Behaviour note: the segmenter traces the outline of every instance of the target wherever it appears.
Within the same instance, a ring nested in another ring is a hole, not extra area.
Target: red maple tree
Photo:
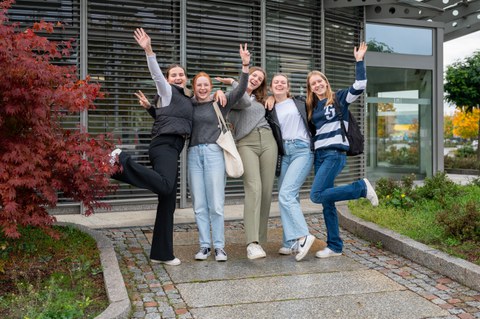
[[[68,130],[62,128],[61,121],[64,116],[95,108],[94,100],[103,96],[98,84],[90,83],[88,79],[78,80],[75,67],[56,65],[52,62],[70,55],[71,42],[55,42],[39,35],[38,32],[53,32],[59,25],[43,22],[35,23],[33,27],[21,31],[19,25],[10,23],[6,14],[13,1],[8,0],[0,3],[0,181],[0,230],[6,237],[19,238],[18,226],[33,225],[49,230],[55,219],[49,215],[47,209],[57,205],[59,191],[65,196],[84,203],[87,214],[92,214],[94,207],[107,207],[98,200],[116,189],[108,177],[118,169],[109,165],[109,154],[114,147],[111,136],[89,136],[84,129]]]

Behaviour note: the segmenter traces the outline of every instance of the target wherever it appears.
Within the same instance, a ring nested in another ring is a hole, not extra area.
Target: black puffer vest
[[[185,95],[184,89],[172,84],[172,98],[169,106],[155,108],[155,120],[152,129],[152,139],[160,135],[171,134],[175,135],[190,136],[192,129],[193,107],[191,98]],[[159,98],[158,94],[154,101],[154,105],[156,105]]]

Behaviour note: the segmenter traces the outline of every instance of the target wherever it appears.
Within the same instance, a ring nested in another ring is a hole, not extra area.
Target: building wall
[[[12,22],[20,22],[22,27],[29,26],[34,22],[41,20],[64,23],[64,28],[48,36],[55,40],[75,39],[75,46],[72,56],[62,63],[75,64],[78,68],[79,76],[89,75],[93,81],[98,81],[107,94],[106,98],[97,102],[97,110],[69,118],[64,125],[73,129],[82,122],[92,134],[112,133],[119,139],[122,148],[134,155],[139,162],[149,166],[147,153],[152,119],[138,104],[133,93],[139,89],[153,99],[155,89],[146,65],[145,54],[133,39],[133,30],[138,27],[144,28],[152,38],[153,48],[162,69],[172,62],[184,64],[191,79],[199,70],[206,71],[211,76],[238,77],[241,64],[238,54],[238,44],[247,42],[253,55],[252,64],[264,67],[269,75],[279,72],[287,73],[291,81],[292,94],[306,94],[306,75],[310,70],[317,69],[326,73],[334,89],[346,88],[353,83],[354,77],[353,47],[363,39],[364,14],[362,7],[322,10],[322,2],[315,0],[276,1],[272,0],[237,1],[233,0],[183,0],[179,1],[165,0],[150,1],[140,0],[109,1],[101,0],[46,0],[41,2],[17,1],[9,13]],[[122,184],[117,193],[104,199],[114,204],[143,209],[157,200],[153,193]],[[341,184],[363,177],[365,173],[365,156],[348,159],[347,166],[336,181]],[[181,158],[178,204],[182,207],[191,205],[186,178],[185,150]],[[243,201],[242,179],[228,179],[226,192],[227,202]],[[363,126],[365,117],[363,112],[364,100],[360,99],[351,107]],[[80,205],[63,198],[62,202],[64,210],[78,211]],[[311,175],[301,191],[308,194],[312,179]],[[215,88],[228,89],[215,82]]]

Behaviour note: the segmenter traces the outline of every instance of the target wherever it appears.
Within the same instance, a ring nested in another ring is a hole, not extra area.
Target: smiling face
[[[167,82],[170,84],[174,84],[180,87],[184,88],[187,82],[187,77],[183,68],[179,66],[174,66],[176,67],[169,68],[167,71]]]
[[[288,97],[289,93],[289,83],[287,77],[283,75],[279,74],[280,75],[275,75],[272,79],[271,85],[270,88],[272,92],[276,99],[281,98],[279,99],[284,99]]]
[[[210,100],[210,97],[212,88],[212,84],[210,78],[206,75],[197,75],[194,79],[193,88],[195,97],[198,102],[206,102]]]
[[[320,99],[322,99],[326,98],[326,93],[330,88],[329,89],[329,84],[327,80],[319,74],[312,74],[308,80],[308,84],[311,91],[312,92]]]
[[[263,72],[259,70],[257,70],[253,72],[249,75],[249,77],[247,89],[248,92],[252,92],[256,89],[260,87],[260,86],[263,82],[265,80],[265,76]]]

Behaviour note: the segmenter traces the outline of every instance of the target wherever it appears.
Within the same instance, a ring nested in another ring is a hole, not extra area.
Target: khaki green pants
[[[244,205],[244,225],[247,244],[254,242],[265,243],[267,239],[268,220],[270,211],[273,186],[274,182],[277,157],[277,146],[271,130],[266,128],[255,128],[251,133],[237,142],[237,147],[244,165],[244,170],[243,179],[245,196]]]

